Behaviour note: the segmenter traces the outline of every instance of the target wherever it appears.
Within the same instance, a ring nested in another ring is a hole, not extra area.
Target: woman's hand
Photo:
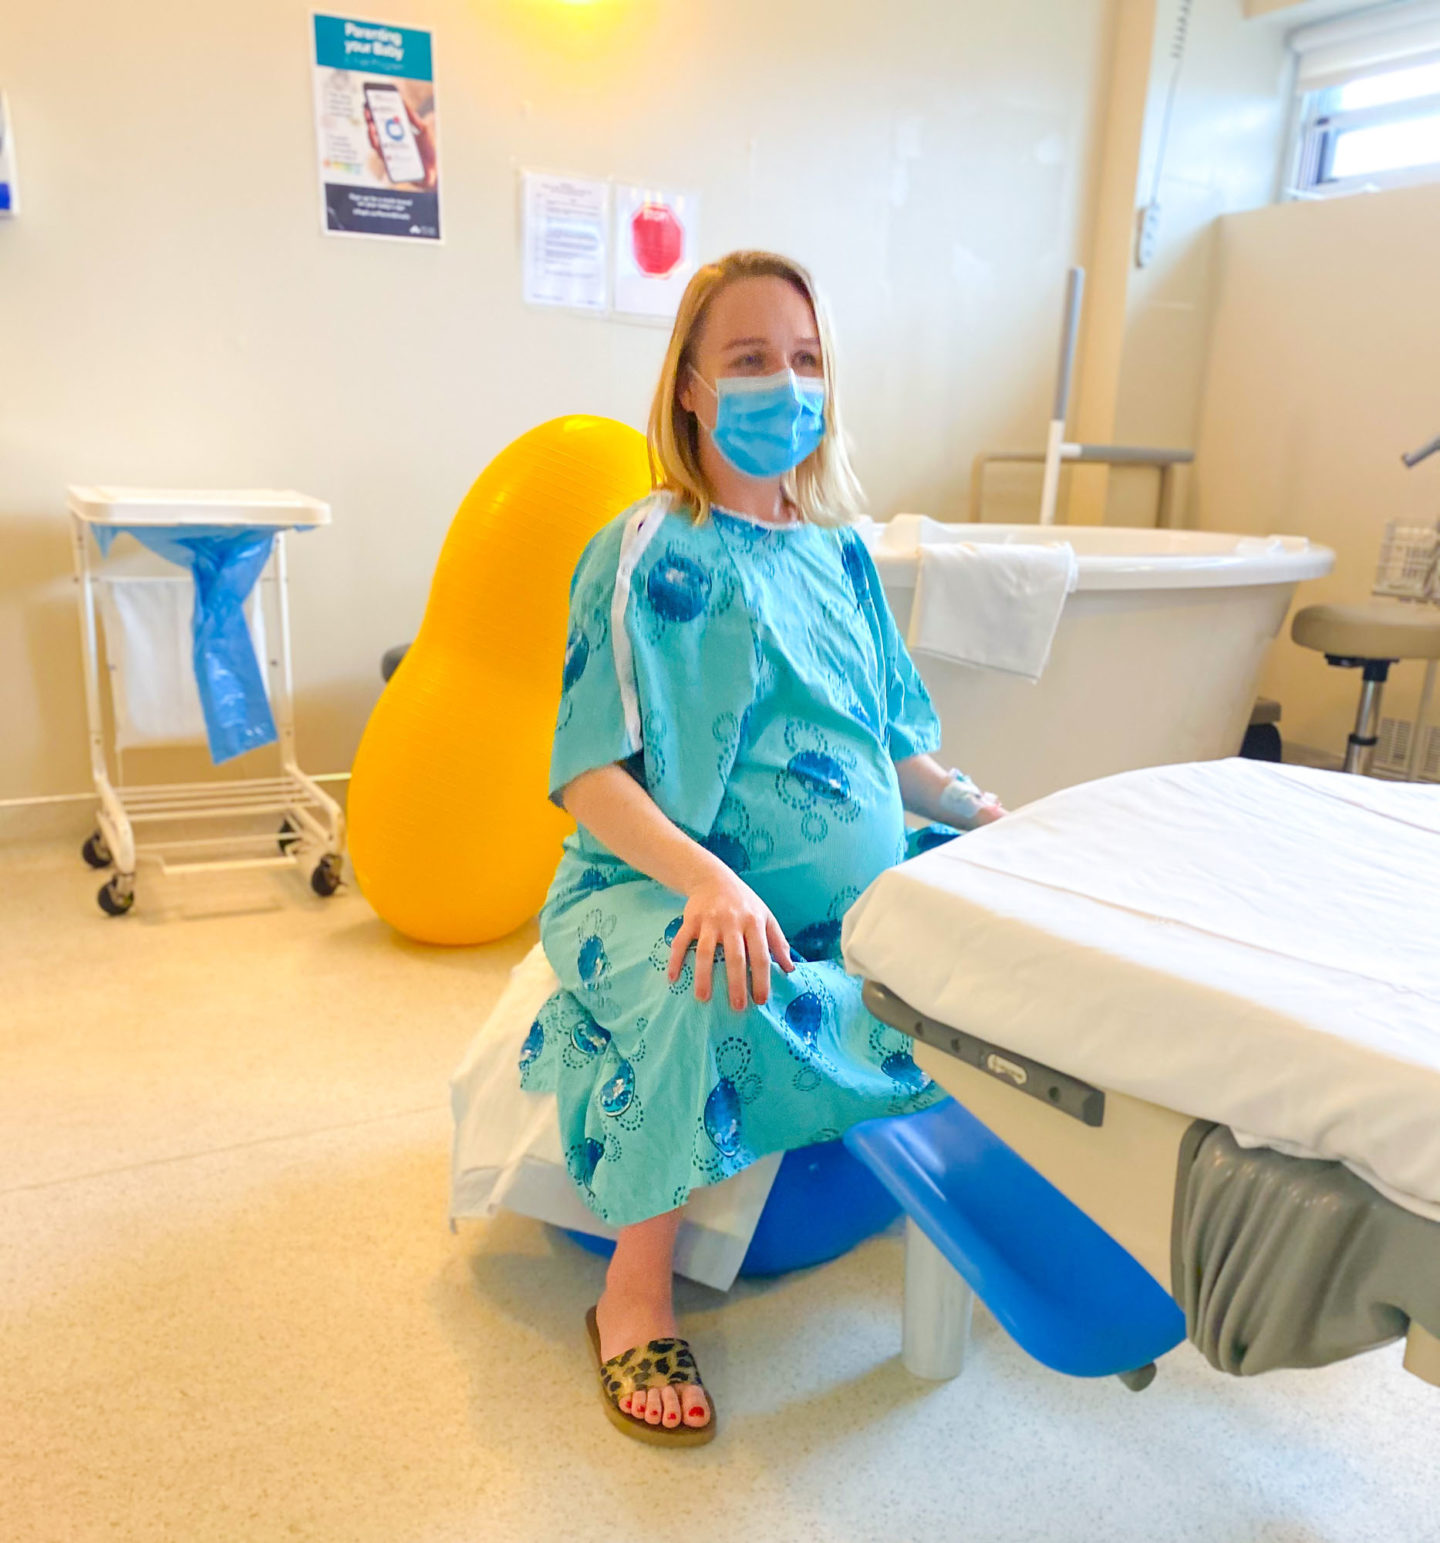
[[[978,808],[972,818],[974,828],[991,823],[1005,816],[1008,812],[995,795],[990,793],[985,793]]]
[[[674,939],[667,973],[672,983],[679,978],[690,946],[695,946],[695,995],[699,1001],[710,1001],[716,948],[723,948],[730,1006],[740,1012],[746,1005],[747,965],[750,992],[757,1006],[769,1001],[771,957],[788,974],[795,968],[785,936],[774,916],[750,887],[717,860],[689,891],[681,929]]]
[[[919,754],[894,763],[905,810],[926,820],[946,824],[960,830],[972,830],[1000,819],[1008,812],[993,793],[983,793],[967,778],[943,766],[929,754]]]
[[[434,112],[418,115],[402,91],[402,103],[410,122],[423,173],[422,181],[391,184],[400,189],[428,191],[435,187],[438,179],[438,159],[432,126]],[[368,101],[363,110],[369,140],[375,159],[372,171],[377,168],[380,179],[390,181],[384,158],[377,127]]]
[[[724,949],[730,1005],[738,1012],[746,1006],[748,968],[750,993],[758,1005],[768,1001],[772,957],[787,975],[795,969],[787,941],[777,921],[755,892],[722,861],[675,826],[627,771],[615,764],[582,772],[563,789],[563,806],[615,854],[668,889],[688,897],[680,929],[673,943],[667,974],[672,983],[680,977],[689,947],[695,946],[695,989],[698,1000],[711,999],[716,948]]]

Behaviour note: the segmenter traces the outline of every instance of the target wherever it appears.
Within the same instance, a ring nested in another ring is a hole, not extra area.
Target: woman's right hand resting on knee
[[[787,974],[795,969],[788,943],[776,919],[754,891],[723,862],[680,830],[658,807],[645,789],[619,764],[587,770],[564,787],[562,798],[566,810],[623,861],[686,897],[682,926],[673,943],[668,973],[672,982],[680,976],[688,949],[695,947],[695,994],[700,1001],[710,1001],[717,947],[727,961],[745,961],[746,968],[726,970],[730,1006],[739,1011],[746,1006],[747,990],[757,1005],[769,998],[771,959]]]
[[[723,959],[747,961],[751,994],[756,1005],[768,1001],[771,957],[788,973],[794,969],[788,943],[776,919],[752,889],[717,858],[697,846],[714,871],[700,875],[694,888],[689,890],[682,926],[673,943],[668,972],[671,982],[680,976],[689,947],[696,946],[695,985],[697,999],[708,1002],[712,994],[712,974],[717,945],[723,948]],[[730,1004],[737,1012],[745,1007],[746,970],[726,969]]]

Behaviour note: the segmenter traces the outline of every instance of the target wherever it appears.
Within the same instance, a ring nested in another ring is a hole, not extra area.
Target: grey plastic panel
[[[906,1034],[940,1050],[1088,1126],[1100,1128],[1104,1122],[1105,1092],[1075,1077],[925,1016],[878,982],[865,981],[862,995],[866,1006],[875,1017]]]

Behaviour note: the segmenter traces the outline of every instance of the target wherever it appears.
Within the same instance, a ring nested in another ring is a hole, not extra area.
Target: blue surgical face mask
[[[819,378],[799,377],[788,369],[766,377],[720,377],[713,387],[696,370],[695,377],[717,397],[717,420],[711,436],[718,450],[731,465],[750,478],[775,479],[794,469],[818,447],[824,435],[825,382]]]

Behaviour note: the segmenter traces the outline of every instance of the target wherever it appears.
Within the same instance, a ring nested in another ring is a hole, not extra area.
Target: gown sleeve
[[[622,520],[612,522],[593,537],[581,557],[571,581],[568,628],[559,705],[549,773],[549,797],[559,805],[564,787],[585,771],[627,760],[639,749],[627,728],[611,643],[611,609],[624,527]]]
[[[549,782],[552,800],[575,777],[595,767],[622,762],[671,821],[699,841],[710,835],[742,739],[758,676],[753,626],[729,557],[714,531],[647,501],[600,532],[586,549],[572,582],[569,630]]]
[[[942,731],[929,694],[898,631],[870,553],[858,535],[849,529],[841,531],[844,563],[874,637],[881,673],[880,692],[886,713],[886,744],[893,762],[939,749]]]

